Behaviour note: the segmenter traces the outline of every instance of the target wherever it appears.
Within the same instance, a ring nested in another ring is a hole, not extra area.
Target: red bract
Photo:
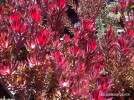
[[[15,31],[21,33],[25,31],[26,28],[27,27],[19,22],[13,22],[11,25],[14,30]]]
[[[37,39],[38,37],[38,41],[40,45],[44,45],[46,43],[47,39],[46,38],[44,39],[45,38],[41,35],[38,35]]]
[[[97,49],[97,45],[96,41],[92,40],[90,41],[89,42],[87,46],[87,51],[90,52],[95,52]]]
[[[10,22],[12,29],[16,32],[20,33],[24,32],[26,28],[26,24],[24,23],[23,25],[22,20],[20,16],[18,11],[13,12],[10,16]]]
[[[64,8],[66,3],[66,0],[58,0],[58,4],[59,8]]]
[[[40,45],[43,46],[48,43],[48,41],[50,38],[50,32],[46,30],[42,30],[38,33],[37,38],[37,39]],[[49,38],[48,39],[48,37],[49,37]]]
[[[10,18],[11,23],[12,22],[16,22],[20,23],[21,21],[21,17],[20,19],[19,12],[17,11],[15,11],[11,13]]]
[[[120,2],[121,9],[124,10],[125,9],[127,4],[126,0],[122,0],[118,2]]]
[[[31,8],[30,15],[33,21],[38,22],[42,20],[41,12],[38,6],[38,5],[34,4],[36,5],[33,5]]]

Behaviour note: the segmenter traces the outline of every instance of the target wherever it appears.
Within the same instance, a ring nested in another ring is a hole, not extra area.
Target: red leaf
[[[95,19],[91,18],[93,19],[87,20],[89,21],[84,21],[83,24],[84,29],[89,32],[93,33],[95,30]]]
[[[13,22],[20,23],[21,21],[21,19],[18,12],[17,11],[13,12],[10,16],[10,21]]]
[[[87,51],[91,51],[89,52],[93,51],[96,51],[97,47],[97,45],[96,41],[92,40],[90,41],[89,42],[87,46]]]
[[[0,6],[0,16],[2,13],[2,6]]]

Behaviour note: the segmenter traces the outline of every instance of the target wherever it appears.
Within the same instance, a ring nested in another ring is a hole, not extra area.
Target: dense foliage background
[[[2,0],[0,8],[0,83],[3,90],[1,91],[0,92],[1,97],[5,95],[6,91],[10,97],[17,100],[133,100],[134,98],[134,56],[133,58],[134,52],[134,1],[132,0],[107,1],[103,0]],[[1,94],[4,90],[5,93]]]

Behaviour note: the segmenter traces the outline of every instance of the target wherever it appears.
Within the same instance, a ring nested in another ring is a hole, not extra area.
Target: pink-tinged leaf
[[[134,24],[133,25],[133,21],[129,20],[131,21],[126,22],[125,27],[128,29],[126,30],[131,30]]]
[[[8,66],[1,65],[3,66],[0,66],[0,75],[4,75],[5,76],[10,74],[11,73],[11,69],[8,64]]]
[[[51,6],[52,8],[51,9],[55,11],[56,11],[58,7],[56,3],[54,2],[52,2]]]
[[[81,73],[85,73],[86,67],[84,64],[80,64],[79,71]]]
[[[28,41],[27,39],[25,46],[28,51],[34,50],[36,48],[37,42],[36,43],[37,40],[36,39],[32,41]]]
[[[41,66],[42,64],[42,62],[38,59],[36,54],[35,54],[33,55],[32,55],[28,57],[27,58],[29,66],[29,68],[32,68],[36,66]]]
[[[59,80],[59,86],[62,87],[69,87],[70,85],[70,81],[68,80]]]
[[[52,52],[51,54],[53,58],[56,62],[61,68],[66,67],[68,66],[66,64],[68,63],[64,61],[67,60],[65,58],[61,52],[57,51],[56,52]],[[63,66],[64,63],[65,66]]]
[[[84,21],[83,24],[84,29],[89,32],[91,33],[95,32],[95,19],[91,18],[93,19],[87,20],[89,21]]]
[[[7,33],[3,32],[1,34],[0,41],[0,45],[4,48],[8,48],[11,43],[11,39],[8,35]]]
[[[100,55],[96,55],[96,58],[99,63],[103,63],[103,57]]]
[[[10,73],[10,69],[8,68],[3,68],[5,69],[1,69],[0,72],[1,75],[9,75]]]
[[[109,98],[106,100],[113,100],[113,98]]]
[[[90,75],[90,79],[95,79],[97,77],[97,73],[93,71],[91,71]]]

